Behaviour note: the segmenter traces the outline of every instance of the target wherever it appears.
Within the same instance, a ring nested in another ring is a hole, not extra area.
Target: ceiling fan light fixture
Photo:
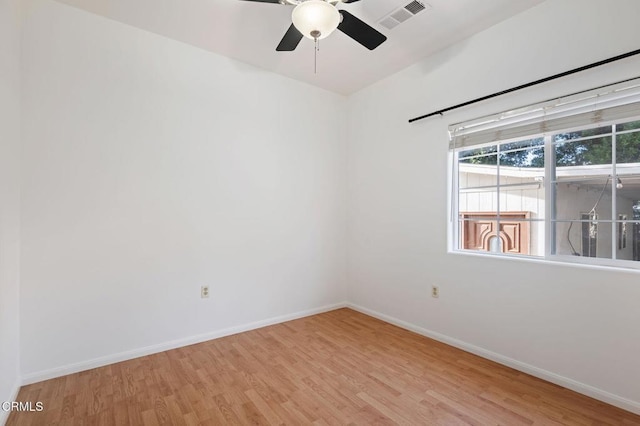
[[[330,35],[337,28],[340,23],[340,15],[337,9],[331,4],[322,0],[307,0],[296,6],[292,13],[292,20],[294,25],[303,36],[313,40],[320,40]]]

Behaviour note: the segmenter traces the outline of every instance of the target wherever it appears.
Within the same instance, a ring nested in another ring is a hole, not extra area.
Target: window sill
[[[640,262],[624,260],[619,260],[615,261],[610,259],[586,258],[579,256],[570,256],[560,255],[549,257],[539,257],[503,254],[450,249],[447,254],[475,257],[491,258],[495,259],[519,261],[549,265],[571,267],[583,269],[610,271],[636,273],[640,273]],[[586,260],[580,261],[579,259],[589,259],[588,264]]]

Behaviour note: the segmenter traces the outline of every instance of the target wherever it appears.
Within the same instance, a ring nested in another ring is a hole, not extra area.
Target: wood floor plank
[[[12,412],[7,426],[58,425],[243,425],[248,424],[383,425],[396,424],[419,425],[609,425],[640,426],[640,417],[593,399],[348,309],[334,311],[82,372],[26,386],[20,390],[18,401],[44,403],[43,412]]]

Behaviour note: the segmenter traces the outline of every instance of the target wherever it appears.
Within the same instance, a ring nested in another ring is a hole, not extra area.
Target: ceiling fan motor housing
[[[336,29],[340,23],[341,18],[339,13],[335,6],[328,2],[321,0],[307,0],[297,5],[292,13],[292,20],[294,25],[302,35],[310,39],[317,40],[325,38],[331,34]]]

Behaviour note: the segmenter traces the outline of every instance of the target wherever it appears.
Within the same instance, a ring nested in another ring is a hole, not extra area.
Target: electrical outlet
[[[432,291],[431,293],[432,297],[437,298],[439,297],[439,287],[437,286],[432,286]]]
[[[201,286],[201,298],[209,298],[209,287],[207,286]]]

